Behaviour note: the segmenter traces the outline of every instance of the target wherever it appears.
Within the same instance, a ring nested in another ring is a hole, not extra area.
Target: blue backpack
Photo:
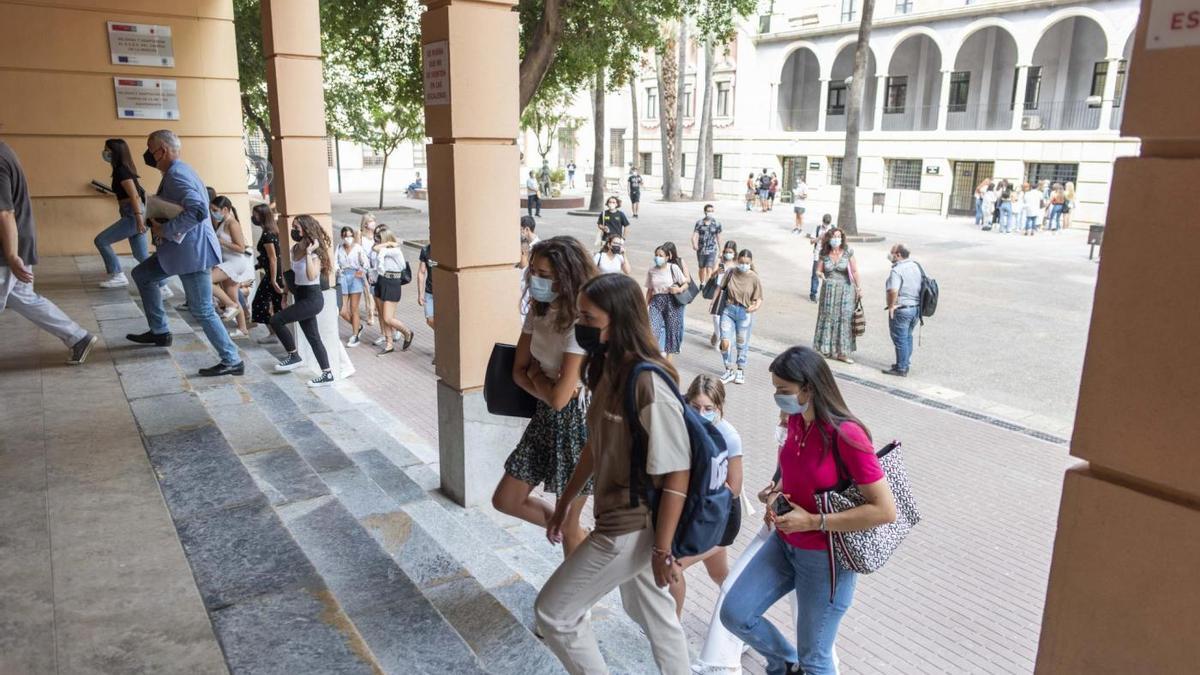
[[[726,483],[728,468],[727,450],[723,436],[712,424],[697,414],[681,397],[672,378],[658,365],[645,361],[633,367],[628,378],[625,409],[633,441],[631,454],[630,507],[643,503],[650,507],[656,525],[661,489],[654,487],[646,472],[648,436],[640,422],[636,400],[636,386],[641,372],[652,371],[668,383],[681,404],[691,452],[689,486],[672,545],[672,553],[677,559],[702,554],[721,544],[730,518],[734,497]]]

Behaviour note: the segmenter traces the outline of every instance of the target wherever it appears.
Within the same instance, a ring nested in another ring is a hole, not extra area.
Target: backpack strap
[[[644,500],[642,496],[647,494],[648,482],[646,467],[648,459],[648,434],[640,422],[637,401],[637,383],[642,373],[648,371],[656,373],[670,384],[675,385],[668,374],[657,364],[647,361],[633,365],[627,380],[624,410],[627,424],[632,438],[629,487],[630,497],[630,507],[635,507]]]

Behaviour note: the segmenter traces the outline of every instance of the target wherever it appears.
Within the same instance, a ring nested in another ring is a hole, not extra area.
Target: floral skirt
[[[544,491],[551,494],[560,494],[571,478],[587,440],[586,407],[576,396],[561,411],[557,411],[542,401],[538,401],[535,412],[521,439],[505,463],[505,473],[532,486],[544,485]],[[590,480],[581,494],[592,494],[592,485]]]
[[[813,341],[813,348],[820,353],[832,356],[848,356],[856,351],[856,339],[852,330],[851,323],[856,301],[854,287],[847,281],[827,277],[826,282],[821,286],[817,324]]]

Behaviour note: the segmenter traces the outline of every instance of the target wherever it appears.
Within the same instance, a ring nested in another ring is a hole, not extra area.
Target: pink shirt
[[[781,471],[781,490],[793,502],[811,513],[818,513],[813,493],[834,486],[838,481],[837,466],[833,457],[832,427],[817,422],[805,429],[803,415],[797,414],[789,417],[787,440],[778,452]],[[875,455],[871,441],[861,426],[853,422],[845,422],[840,426],[841,435],[838,446],[843,463],[853,480],[859,484],[871,484],[885,477]],[[788,543],[798,548],[812,550],[827,550],[827,534],[819,531],[779,534]],[[824,437],[829,437],[827,450]]]

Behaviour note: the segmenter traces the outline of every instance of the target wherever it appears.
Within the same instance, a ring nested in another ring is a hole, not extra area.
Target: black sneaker
[[[883,374],[901,377],[907,377],[908,371],[902,371],[894,367],[889,369],[885,369],[881,371]]]
[[[66,363],[70,365],[81,365],[85,362],[93,347],[98,341],[98,337],[88,332],[83,338],[73,345]]]
[[[126,339],[132,342],[139,344],[153,345],[163,347],[171,346],[173,342],[173,337],[171,333],[157,334],[147,330],[146,332],[138,334],[127,334]]]
[[[207,368],[203,368],[198,371],[200,376],[205,377],[215,377],[229,375],[236,376],[240,376],[244,375],[244,363],[240,362],[233,365],[226,365],[222,363]]]
[[[799,664],[788,662],[785,672],[789,675],[804,675],[805,671]]]
[[[278,372],[287,372],[293,370],[303,364],[302,358],[296,353],[291,353],[274,365],[274,369]]]
[[[307,386],[311,388],[315,388],[328,386],[334,384],[334,377],[330,371],[323,371],[321,375],[308,381]]]

